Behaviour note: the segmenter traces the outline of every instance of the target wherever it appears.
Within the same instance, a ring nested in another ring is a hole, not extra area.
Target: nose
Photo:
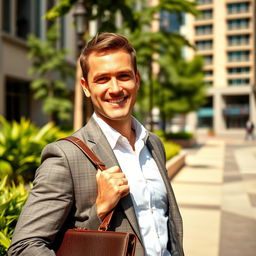
[[[118,80],[114,77],[113,76],[110,82],[110,86],[109,91],[113,93],[117,93],[121,91],[122,89],[118,83]]]

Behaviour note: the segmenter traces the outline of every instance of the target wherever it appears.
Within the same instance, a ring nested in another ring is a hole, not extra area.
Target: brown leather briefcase
[[[60,247],[55,254],[58,256],[134,256],[136,238],[134,234],[123,232],[101,231],[88,230],[76,229],[70,229],[66,231],[64,238]]]
[[[136,241],[136,237],[134,234],[126,232],[121,232],[107,231],[114,211],[114,208],[104,219],[98,230],[90,230],[83,228],[68,229],[65,233],[63,238],[60,244],[56,250],[56,255],[59,256],[133,256],[135,252]],[[75,137],[70,136],[60,140],[67,140],[71,142],[77,146],[89,159],[96,167],[98,169],[102,170],[102,171],[106,169],[104,164],[98,158],[88,147],[84,142],[79,139]]]

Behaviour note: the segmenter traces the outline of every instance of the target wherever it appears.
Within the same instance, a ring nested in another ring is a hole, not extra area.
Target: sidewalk
[[[245,142],[232,139],[227,140],[214,138],[208,139],[203,146],[194,152],[189,149],[186,164],[172,181],[173,186],[183,219],[184,225],[184,248],[186,256],[256,256],[256,142]]]

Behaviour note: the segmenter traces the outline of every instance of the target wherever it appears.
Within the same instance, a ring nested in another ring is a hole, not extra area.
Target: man
[[[246,129],[245,141],[246,140],[250,138],[252,139],[250,140],[254,140],[254,132],[253,134],[254,129],[254,125],[252,121],[250,120],[249,119],[246,123],[245,129]]]
[[[90,229],[97,229],[107,213],[116,206],[110,229],[118,231],[133,232],[137,237],[136,255],[165,255],[179,256],[183,255],[182,242],[182,222],[174,195],[166,173],[164,149],[159,139],[148,131],[131,115],[140,83],[140,76],[136,66],[136,56],[135,51],[125,37],[112,33],[103,33],[93,38],[82,52],[80,60],[83,73],[81,83],[86,96],[91,98],[95,113],[86,126],[73,134],[85,142],[106,165],[108,169],[103,172],[96,172],[95,168],[77,148],[68,141],[58,141],[47,146],[42,152],[42,163],[36,173],[34,185],[26,204],[19,219],[8,255],[53,255],[54,242],[60,231],[72,227],[86,227]]]

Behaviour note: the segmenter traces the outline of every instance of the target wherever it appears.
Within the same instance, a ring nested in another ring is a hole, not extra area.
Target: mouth
[[[128,97],[129,96],[124,96],[126,97],[123,97],[115,99],[108,99],[107,101],[112,104],[119,104],[125,102]]]

